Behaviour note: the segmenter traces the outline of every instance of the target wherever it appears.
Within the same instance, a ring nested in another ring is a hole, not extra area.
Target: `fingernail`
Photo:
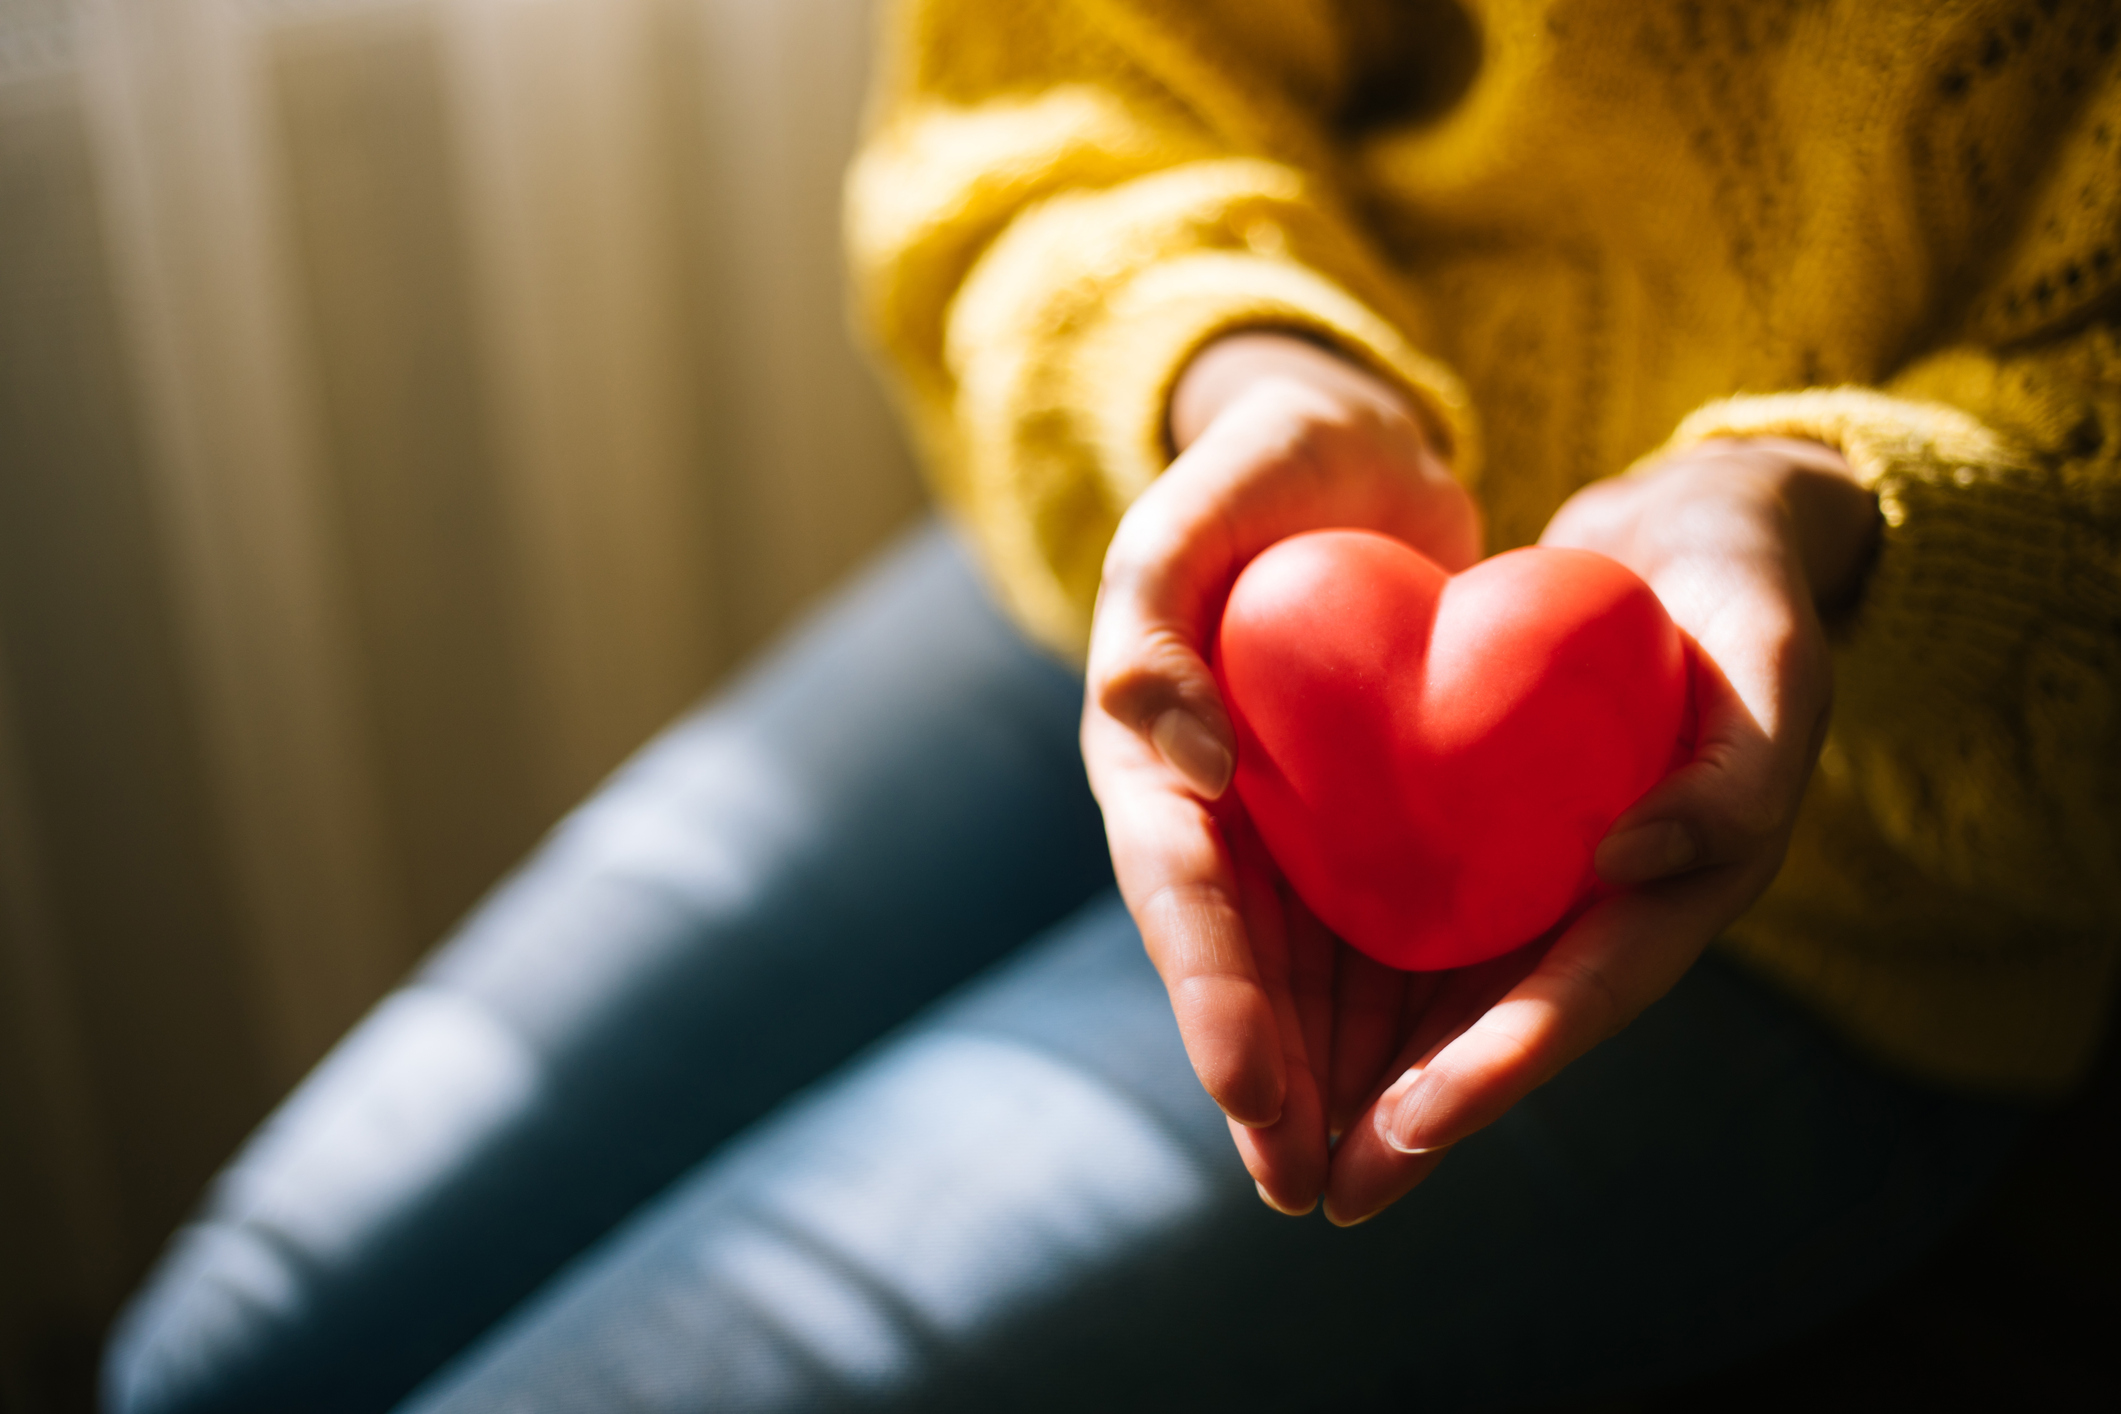
[[[1608,837],[1599,845],[1594,858],[1595,871],[1607,882],[1619,885],[1639,884],[1668,876],[1693,866],[1700,854],[1692,832],[1677,822],[1664,821],[1645,824]]]
[[[1218,799],[1228,785],[1233,765],[1231,754],[1200,719],[1186,709],[1173,707],[1161,714],[1152,725],[1150,736],[1164,760],[1202,797],[1209,800]]]
[[[1336,1228],[1346,1229],[1361,1225],[1383,1211],[1381,1207],[1350,1217],[1338,1213],[1329,1202],[1326,1208],[1326,1216],[1329,1223]]]
[[[1317,1205],[1316,1199],[1301,1209],[1294,1209],[1286,1207],[1276,1201],[1262,1184],[1255,1180],[1255,1188],[1262,1202],[1273,1210],[1286,1216],[1299,1217],[1308,1215]]]
[[[1450,1146],[1428,1142],[1422,1134],[1419,1119],[1423,1070],[1411,1069],[1382,1096],[1377,1115],[1376,1126],[1379,1137],[1394,1151],[1407,1155],[1427,1154]]]

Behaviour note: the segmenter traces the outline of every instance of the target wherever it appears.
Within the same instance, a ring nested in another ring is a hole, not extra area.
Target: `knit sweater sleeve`
[[[1474,428],[1458,380],[1421,352],[1423,317],[1342,208],[1330,125],[1361,80],[1362,11],[1389,8],[1315,0],[1055,0],[1029,7],[980,0],[907,0],[888,14],[886,57],[866,142],[849,176],[847,229],[859,321],[883,354],[944,505],[968,525],[1003,596],[1031,632],[1062,652],[1081,652],[1106,546],[1124,509],[1169,461],[1164,418],[1171,385],[1195,350],[1220,334],[1242,327],[1285,327],[1331,344],[1396,382],[1422,411],[1462,476],[1475,473]]]
[[[1841,389],[1733,399],[1701,409],[1678,430],[1677,443],[1724,435],[1800,435],[1838,446],[1878,496],[1885,530],[1862,600],[1837,645],[1837,699],[1831,729],[1786,868],[1767,897],[1735,927],[1729,944],[1828,1009],[1890,1058],[1946,1079],[2035,1091],[2067,1082],[2086,1064],[2111,992],[2121,931],[2121,345],[2106,323],[2002,350],[1958,346],[1921,360],[1880,390]]]

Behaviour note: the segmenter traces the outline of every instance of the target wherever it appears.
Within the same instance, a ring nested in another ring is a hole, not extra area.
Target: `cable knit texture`
[[[2121,956],[2121,374],[2121,14],[2092,0],[1338,0],[907,0],[892,11],[869,139],[849,179],[849,238],[861,319],[890,366],[944,502],[973,530],[995,582],[1034,635],[1079,653],[1105,547],[1124,508],[1170,459],[1163,423],[1171,384],[1200,345],[1237,327],[1288,327],[1333,344],[1402,386],[1484,502],[1494,550],[1531,541],[1567,494],[1662,447],[1718,435],[1789,434],[1837,444],[1879,495],[1888,528],[1860,606],[1839,631],[1835,721],[1783,875],[1724,943],[1888,1063],[1964,1086],[2031,1093],[2065,1086],[2090,1059]]]

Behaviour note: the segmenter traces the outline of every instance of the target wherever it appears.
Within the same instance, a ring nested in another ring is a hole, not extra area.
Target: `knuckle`
[[[1610,548],[1624,541],[1636,488],[1612,481],[1593,484],[1577,492],[1555,514],[1541,538],[1544,544],[1578,548]]]
[[[1220,701],[1200,652],[1175,625],[1151,624],[1131,642],[1117,649],[1114,659],[1102,665],[1095,694],[1098,704],[1107,714],[1140,729],[1163,710],[1185,701],[1198,707]]]
[[[1784,831],[1795,805],[1765,742],[1756,741],[1743,744],[1719,743],[1703,754],[1706,769],[1694,787],[1695,817],[1708,836],[1706,843],[1714,856],[1731,857],[1752,853]]]
[[[1547,1048],[1535,1034],[1521,1029],[1490,1027],[1483,1039],[1487,1069],[1498,1069],[1521,1080],[1540,1077],[1544,1073]]]
[[[1330,408],[1315,405],[1321,400],[1312,398],[1312,406],[1297,407],[1279,427],[1265,460],[1273,465],[1279,475],[1314,480],[1334,460],[1333,451],[1340,434],[1332,424]]]
[[[1331,396],[1307,380],[1290,376],[1276,376],[1262,381],[1258,386],[1263,413],[1280,424],[1285,434],[1299,434],[1329,424],[1342,412],[1342,401]]]
[[[1120,521],[1107,547],[1100,569],[1100,595],[1112,596],[1125,594],[1139,585],[1146,576],[1149,568],[1169,555],[1171,535],[1166,518],[1138,502]]]
[[[1278,474],[1313,479],[1327,478],[1369,453],[1404,442],[1418,446],[1419,434],[1412,420],[1368,399],[1334,396],[1322,390],[1292,381],[1280,386],[1272,431],[1264,442],[1265,461],[1276,466]]]
[[[1232,886],[1219,880],[1169,880],[1146,893],[1132,909],[1145,932],[1154,933],[1163,943],[1175,975],[1190,985],[1207,985],[1217,980],[1250,982],[1254,979],[1249,957],[1230,946],[1242,908]]]
[[[1576,993],[1588,999],[1595,1009],[1596,1024],[1593,1033],[1597,1039],[1603,1039],[1616,1033],[1626,1025],[1633,1015],[1606,969],[1587,959],[1566,956],[1555,961],[1556,970],[1561,980],[1572,987]]]
[[[1719,803],[1713,819],[1715,829],[1743,851],[1750,852],[1779,833],[1785,813],[1778,793],[1764,782],[1748,781],[1736,785]]]

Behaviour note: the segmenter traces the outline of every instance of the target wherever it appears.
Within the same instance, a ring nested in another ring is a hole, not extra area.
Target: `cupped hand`
[[[1328,1217],[1345,1224],[1369,1218],[1419,1183],[1452,1145],[1486,1125],[1669,990],[1713,939],[1756,899],[1778,872],[1827,723],[1832,693],[1831,664],[1821,620],[1855,596],[1877,539],[1878,506],[1837,452],[1817,444],[1779,438],[1706,442],[1630,475],[1589,486],[1561,507],[1541,543],[1601,551],[1647,580],[1691,642],[1697,739],[1692,758],[1620,817],[1597,849],[1594,867],[1616,889],[1553,936],[1485,965],[1424,980],[1402,1019],[1394,1081],[1350,1128],[1334,1155],[1325,1196]]]
[[[1124,516],[1106,556],[1091,640],[1081,741],[1091,784],[1102,808],[1120,889],[1168,990],[1188,1054],[1203,1085],[1228,1116],[1239,1148],[1267,1203],[1290,1213],[1309,1210],[1326,1182],[1329,1055],[1336,984],[1348,988],[1344,949],[1289,892],[1227,792],[1234,759],[1234,733],[1203,654],[1230,586],[1249,559],[1281,538],[1310,529],[1357,526],[1397,536],[1455,571],[1479,557],[1478,511],[1437,454],[1429,431],[1395,386],[1338,355],[1291,335],[1245,332],[1215,341],[1192,361],[1173,394],[1170,431],[1179,455]],[[1378,979],[1396,1016],[1401,985],[1395,975]]]

